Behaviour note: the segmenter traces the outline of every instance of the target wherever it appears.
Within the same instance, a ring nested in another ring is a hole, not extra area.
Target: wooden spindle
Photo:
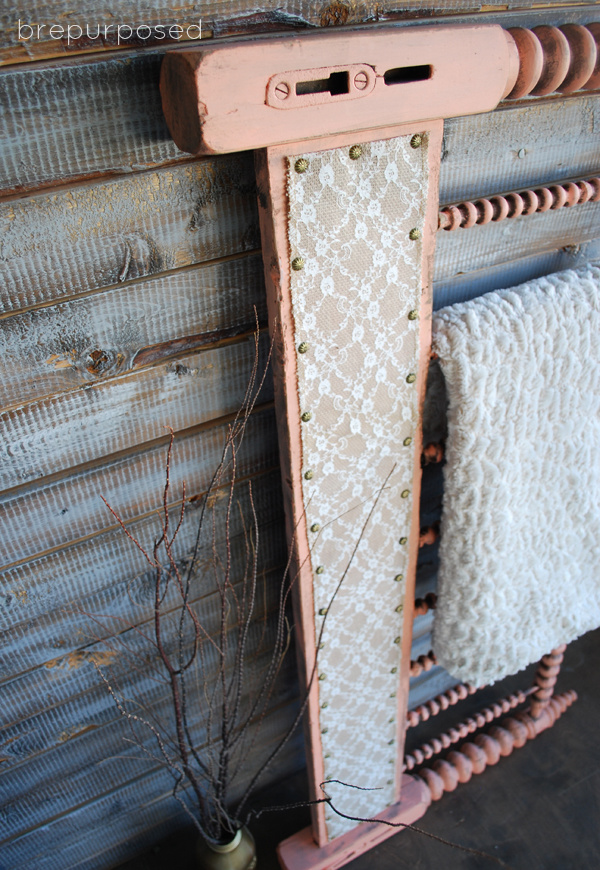
[[[427,654],[419,656],[417,660],[410,663],[410,676],[413,677],[419,676],[424,671],[428,671],[438,663],[435,655],[431,649]]]
[[[404,763],[404,770],[411,771],[428,759],[457,743],[526,701],[527,693],[520,691],[504,698],[444,732],[437,737],[423,744],[411,753],[405,756]],[[409,712],[406,723],[410,726],[420,721],[427,721],[433,714],[428,706],[432,702],[428,702]],[[465,698],[477,690],[472,687],[461,684],[454,689],[448,690],[443,697],[438,695],[438,699],[449,696],[453,699],[450,703],[455,703]],[[487,732],[499,742],[499,736],[491,729]],[[438,712],[442,707],[435,698],[433,702]],[[501,747],[500,754],[505,754],[505,741]],[[477,744],[479,735],[473,740]]]
[[[566,648],[566,643],[554,649],[550,654],[548,654],[542,657],[537,669],[534,684],[537,689],[533,695],[531,703],[531,714],[535,719],[540,715],[542,710],[546,707],[553,694],[557,679],[564,656],[564,652]]]
[[[428,612],[435,609],[437,602],[437,595],[432,592],[428,592],[424,598],[419,598],[415,599],[414,610],[414,617],[425,615]]]
[[[507,717],[498,724],[491,727],[487,732],[478,734],[473,740],[465,743],[457,750],[449,751],[445,759],[438,759],[430,766],[423,766],[416,775],[425,783],[430,792],[432,800],[439,800],[446,791],[454,791],[459,783],[468,781],[472,775],[482,773],[488,765],[494,765],[503,757],[510,755],[514,749],[522,747],[528,740],[533,739],[540,733],[550,727],[577,698],[576,691],[571,691],[552,697],[536,719],[532,716],[530,708],[512,717]],[[421,765],[425,760],[425,755],[417,750],[418,757]]]
[[[408,712],[407,717],[407,727],[414,727],[421,721],[426,721],[432,716],[437,715],[440,711],[448,709],[448,707],[454,705],[468,696],[476,692],[477,688],[467,684],[460,684],[449,689]]]

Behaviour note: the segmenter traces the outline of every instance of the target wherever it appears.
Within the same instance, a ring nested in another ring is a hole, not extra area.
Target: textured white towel
[[[600,625],[600,269],[592,266],[581,270],[563,272],[442,309],[434,316],[434,344],[446,381],[449,405],[438,598],[434,630],[434,649],[440,663],[456,677],[477,685],[492,682],[527,666],[554,647]]]

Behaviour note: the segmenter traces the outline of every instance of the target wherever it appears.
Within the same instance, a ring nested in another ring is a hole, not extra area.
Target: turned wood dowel
[[[439,527],[437,523],[436,525],[421,528],[419,535],[419,548],[435,543],[439,536]]]
[[[442,462],[444,457],[444,445],[439,442],[428,442],[423,449],[422,454],[422,465],[435,464]]]
[[[445,710],[463,700],[469,695],[474,693],[479,689],[467,684],[458,684],[415,708],[407,713],[407,727],[414,727],[421,721],[426,721],[432,716],[438,715],[440,711]]]
[[[600,177],[595,177],[572,182],[560,182],[533,189],[496,195],[474,201],[468,201],[442,208],[439,213],[438,225],[439,229],[451,232],[460,228],[467,229],[477,225],[481,225],[558,209],[571,207],[589,202],[600,202]]]
[[[535,691],[532,697],[531,706],[531,714],[535,719],[540,715],[542,710],[546,707],[553,694],[554,689],[564,656],[564,652],[566,649],[566,643],[554,649],[551,653],[542,657],[537,669],[534,684]]]
[[[419,656],[417,660],[410,662],[410,676],[413,677],[419,676],[424,671],[428,671],[438,663],[435,655],[431,649],[427,654]]]
[[[525,692],[519,691],[485,708],[471,717],[444,732],[437,737],[425,743],[405,756],[404,762],[405,770],[411,771],[425,761],[447,749],[483,727],[504,715],[519,705],[525,703],[527,697]],[[478,690],[461,685],[461,700]],[[420,715],[426,705],[422,705],[411,712],[417,713],[419,717],[418,721],[425,721],[429,716]],[[411,724],[409,712],[409,724]]]
[[[425,615],[428,612],[435,609],[437,601],[437,595],[432,592],[428,592],[424,598],[416,598],[414,605],[414,617]]]
[[[434,801],[441,798],[445,792],[454,791],[458,784],[469,781],[473,774],[481,774],[487,766],[497,764],[501,757],[510,755],[514,749],[522,747],[526,742],[551,726],[577,698],[576,692],[572,690],[563,694],[554,696],[549,702],[547,706],[537,718],[532,717],[529,710],[504,719],[497,725],[492,726],[488,731],[476,735],[472,740],[461,745],[460,749],[448,752],[445,759],[438,759],[429,766],[422,766],[417,775],[427,786]]]
[[[517,27],[507,29],[517,48],[519,59],[519,70],[515,83],[505,99],[513,100],[530,95],[544,96],[554,92],[569,94],[579,90],[592,90],[600,86],[600,67],[598,62],[600,53],[600,23],[594,22],[584,26],[577,24],[564,24],[559,27],[542,25],[529,29]]]

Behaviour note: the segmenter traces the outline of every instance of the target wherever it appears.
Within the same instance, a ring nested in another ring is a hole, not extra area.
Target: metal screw
[[[410,446],[412,443],[412,437],[408,437],[404,439],[403,444],[405,446]]]
[[[423,138],[422,134],[418,133],[412,136],[410,142],[411,147],[415,149],[419,148],[422,144]]]
[[[318,677],[319,681],[323,681],[326,679],[326,675],[323,673],[318,675],[320,676]]]
[[[300,158],[295,162],[294,167],[296,172],[301,174],[307,171],[309,164],[308,160],[305,158]]]
[[[367,75],[365,71],[359,71],[354,78],[354,85],[358,90],[363,90],[367,87],[368,83],[368,79]]]
[[[321,730],[321,733],[324,734],[328,733],[328,728],[326,727]]]
[[[397,673],[397,667],[392,667],[391,672],[393,674]]]
[[[401,492],[401,498],[405,499],[409,497],[410,493],[411,492],[407,489]]]
[[[285,82],[279,82],[275,87],[275,95],[281,100],[286,100],[290,93],[290,86]]]
[[[402,639],[400,636],[399,636],[394,639],[394,644],[400,644]]]
[[[421,238],[421,231],[417,228],[412,228],[409,233],[409,238],[412,240],[417,240]]]
[[[395,610],[397,613],[401,613],[403,610],[403,605],[401,604],[395,608]]]
[[[527,152],[525,148],[521,148],[518,152],[517,156],[521,159],[522,159],[526,156]]]
[[[320,565],[316,568],[316,574],[320,575],[324,573],[324,566]]]
[[[314,475],[313,471],[309,469],[305,472],[304,477],[306,480],[310,480],[312,479]]]
[[[308,411],[306,411],[301,415],[301,419],[303,422],[307,422],[311,420],[312,418],[312,413]]]
[[[318,646],[318,649],[323,649],[325,646],[324,642],[320,642]]]
[[[327,614],[327,608],[320,608],[318,612],[319,612],[319,615],[324,616]]]
[[[388,780],[387,779],[386,784],[390,785],[393,784],[393,780]],[[390,804],[387,805],[390,806]]]
[[[406,382],[410,384],[414,383],[416,381],[417,377],[415,373],[409,373],[406,378]]]
[[[292,261],[291,266],[294,271],[301,271],[304,267],[304,259],[301,257],[295,257]]]
[[[408,539],[406,538],[408,537],[401,537],[399,540],[399,544],[403,546],[406,545]]]
[[[322,709],[325,709],[329,707],[328,702],[324,702],[321,706]]]
[[[404,579],[404,575],[400,573],[395,576],[394,579],[395,582],[400,582]]]
[[[361,157],[363,150],[361,145],[353,145],[349,150],[349,155],[350,159],[355,160],[359,159]]]
[[[304,354],[308,351],[309,347],[308,342],[304,341],[300,343],[298,347],[298,351],[300,354]]]
[[[411,322],[412,321],[416,320],[418,317],[418,309],[414,309],[408,312],[408,318]]]
[[[310,528],[311,532],[317,533],[316,532],[320,531],[321,527],[319,523],[313,523]]]

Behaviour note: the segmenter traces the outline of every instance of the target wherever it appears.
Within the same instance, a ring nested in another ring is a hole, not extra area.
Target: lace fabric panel
[[[423,230],[428,188],[427,136],[420,148],[411,148],[409,136],[363,144],[361,157],[352,160],[347,147],[289,157],[288,175],[290,259],[303,258],[303,268],[290,272],[296,343],[308,342],[307,352],[298,354],[298,388],[302,415],[311,417],[302,423],[303,493],[311,547],[317,637],[329,607],[319,659],[320,722],[326,777],[378,791],[362,791],[328,785],[337,807],[347,815],[363,817],[377,814],[394,801],[396,766],[402,762],[398,747],[398,690],[404,593],[413,494],[414,447],[402,442],[413,437],[418,423],[418,396],[415,382],[419,345],[419,321],[408,314],[420,309],[422,239],[409,237],[412,229]],[[327,812],[326,819],[330,839],[354,828],[356,823]],[[358,547],[338,595],[331,599],[358,542]],[[300,174],[293,168],[298,157],[307,158],[309,168]],[[361,538],[361,531],[380,491],[379,501]]]

